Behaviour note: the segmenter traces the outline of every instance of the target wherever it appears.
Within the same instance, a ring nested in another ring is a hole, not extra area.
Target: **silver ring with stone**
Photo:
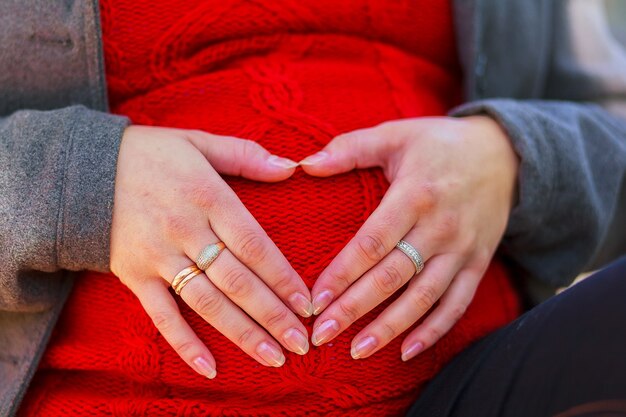
[[[424,262],[422,257],[420,253],[410,244],[404,240],[400,240],[396,245],[396,248],[403,252],[413,263],[416,269],[415,274],[419,274],[423,269],[424,267]]]
[[[201,251],[196,260],[196,264],[201,270],[206,271],[219,255],[224,248],[226,247],[224,243],[220,241],[214,244],[211,244],[207,246]]]

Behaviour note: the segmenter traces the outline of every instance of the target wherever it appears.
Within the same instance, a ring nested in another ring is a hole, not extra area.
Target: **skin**
[[[130,126],[124,133],[119,154],[115,190],[111,243],[111,269],[136,296],[163,336],[186,363],[199,373],[209,378],[215,378],[217,369],[214,357],[181,315],[169,286],[176,274],[190,265],[204,247],[221,240],[227,247],[204,274],[194,278],[183,289],[180,296],[196,312],[258,362],[266,366],[282,366],[285,360],[282,347],[300,354],[308,351],[307,332],[296,315],[311,316],[310,293],[300,277],[219,174],[240,176],[257,181],[272,182],[284,180],[292,175],[297,164],[290,160],[274,156],[253,141],[214,135],[199,131],[139,126]]]
[[[398,120],[340,135],[332,140],[322,151],[300,162],[304,170],[312,176],[327,177],[355,169],[381,167],[391,185],[381,203],[353,238],[322,273],[312,289],[314,312],[318,314],[311,339],[316,346],[329,342],[358,319],[399,290],[403,294],[354,337],[351,354],[355,359],[368,357],[400,335],[425,315],[425,320],[406,336],[402,344],[402,360],[409,360],[434,344],[463,316],[503,235],[510,212],[516,201],[516,183],[519,161],[505,132],[490,117],[474,116],[460,119],[442,117]],[[418,276],[408,256],[393,248],[400,239],[407,241],[420,252],[425,262],[425,268]]]
[[[290,178],[298,164],[271,154],[255,142],[196,131],[138,126],[126,128],[118,159],[111,243],[111,270],[134,292],[162,335],[189,366],[208,378],[216,377],[216,364],[212,354],[184,320],[169,288],[172,280],[207,245],[222,240],[228,247],[204,273],[193,279],[182,291],[181,297],[195,312],[264,366],[282,366],[285,360],[281,346],[301,355],[308,351],[307,332],[295,314],[307,317],[319,313],[311,339],[316,346],[328,342],[396,291],[403,294],[352,340],[352,356],[356,359],[371,356],[426,315],[425,320],[402,341],[402,359],[411,359],[443,337],[465,312],[504,232],[510,211],[515,203],[518,159],[507,137],[498,124],[488,117],[475,116],[462,119],[440,117],[398,120],[344,134],[333,139],[322,151],[299,162],[309,175],[326,177],[361,168],[381,167],[391,185],[382,202],[350,242],[321,274],[310,294],[302,280],[219,174],[241,176],[255,181],[274,182]],[[419,250],[427,266],[418,276],[410,259],[394,247],[401,238]]]

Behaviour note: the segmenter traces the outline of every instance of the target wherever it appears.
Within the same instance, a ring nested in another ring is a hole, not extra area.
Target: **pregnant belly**
[[[201,378],[186,366],[160,336],[133,295],[112,275],[87,273],[79,281],[65,309],[30,395],[44,409],[58,406],[70,411],[78,407],[118,413],[144,412],[150,415],[170,415],[184,409],[193,414],[224,415],[397,415],[407,408],[425,382],[457,353],[473,341],[515,318],[518,303],[503,266],[494,260],[464,318],[438,344],[407,364],[400,361],[401,336],[369,359],[356,361],[350,358],[350,342],[354,335],[377,315],[388,301],[352,326],[331,343],[311,350],[305,357],[287,353],[286,365],[279,369],[263,367],[250,358],[180,302],[184,316],[213,353],[218,365],[218,378],[212,381]],[[375,67],[339,62],[293,62],[285,59],[245,61],[240,67],[190,77],[120,104],[113,111],[130,116],[135,123],[199,129],[256,140],[272,152],[298,160],[322,147],[337,133],[373,125],[391,119],[444,113],[458,96],[458,82],[442,69],[390,49],[378,47]],[[311,178],[300,172],[281,184],[260,184],[236,178],[226,179],[309,286],[378,205],[388,186],[380,170],[362,170],[326,179]],[[313,320],[304,320],[310,331]]]

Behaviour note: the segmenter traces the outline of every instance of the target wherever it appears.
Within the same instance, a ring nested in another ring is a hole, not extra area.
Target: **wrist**
[[[518,204],[519,198],[519,168],[521,160],[515,149],[509,136],[504,127],[493,118],[487,115],[471,115],[473,116],[462,117],[464,121],[470,124],[473,135],[481,140],[481,146],[486,146],[490,148],[491,162],[499,165],[498,172],[504,187],[503,191],[507,199],[510,203],[509,212]]]

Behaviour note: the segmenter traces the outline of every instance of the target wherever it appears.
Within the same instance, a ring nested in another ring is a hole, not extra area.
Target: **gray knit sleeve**
[[[19,111],[0,120],[0,310],[19,311],[36,311],[46,308],[54,298],[60,275],[52,273],[61,270],[88,270],[109,271],[109,259],[110,231],[117,157],[122,134],[128,123],[128,119],[88,109],[80,105],[50,111]]]
[[[507,132],[521,160],[519,182],[519,202],[512,212],[502,245],[502,252],[526,275],[555,287],[566,285],[590,262],[605,240],[615,213],[625,211],[626,207],[617,207],[621,188],[626,185],[626,121],[609,113],[597,105],[568,102],[533,100],[488,99],[468,103],[453,110],[451,115],[464,116],[475,114],[487,114],[499,122]],[[625,233],[625,230],[612,230],[613,233]]]

